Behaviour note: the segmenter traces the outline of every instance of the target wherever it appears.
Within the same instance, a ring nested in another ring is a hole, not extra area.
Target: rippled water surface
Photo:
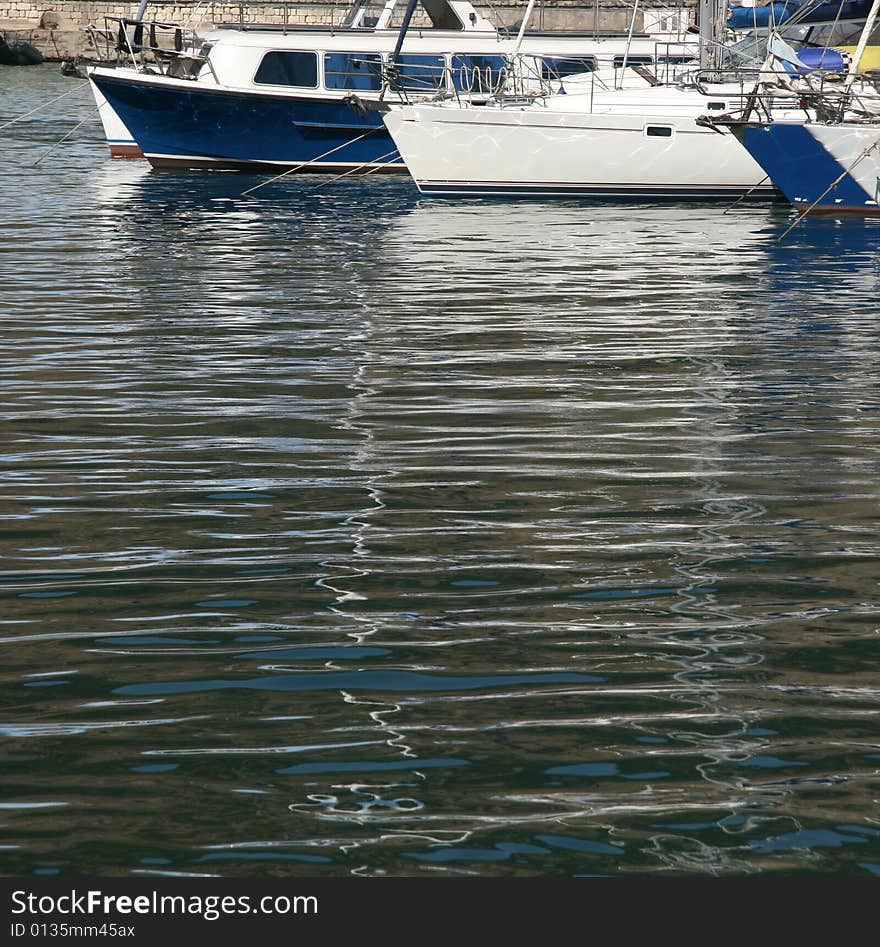
[[[242,198],[254,176],[152,173],[144,163],[108,159],[87,89],[50,67],[0,71],[0,124],[67,91],[65,99],[0,132],[0,464],[0,651],[3,688],[0,868],[4,874],[399,875],[880,874],[878,612],[878,223],[812,219],[779,241],[792,219],[786,206],[591,206],[585,203],[424,202],[406,179],[287,178]]]

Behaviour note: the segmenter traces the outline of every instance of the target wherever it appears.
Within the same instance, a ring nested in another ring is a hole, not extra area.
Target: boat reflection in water
[[[136,747],[139,761],[198,773],[200,823],[186,838],[160,827],[149,840],[174,869],[246,872],[285,857],[300,871],[366,874],[444,872],[487,874],[743,873],[856,868],[876,846],[862,814],[872,811],[877,691],[861,649],[871,626],[876,500],[872,403],[877,347],[873,310],[853,303],[875,293],[877,273],[864,223],[810,222],[778,244],[791,216],[786,208],[638,205],[585,209],[577,203],[418,202],[403,181],[361,181],[337,190],[291,180],[242,199],[243,180],[145,174],[122,185],[115,169],[92,190],[101,214],[95,241],[121,264],[125,286],[137,286],[156,246],[163,246],[170,306],[134,300],[125,312],[95,309],[136,357],[119,360],[114,390],[155,391],[151,401],[129,403],[120,426],[153,419],[127,447],[131,468],[148,446],[173,467],[168,486],[178,517],[155,517],[154,545],[195,551],[163,566],[170,578],[203,577],[191,594],[213,608],[181,619],[145,594],[127,625],[97,622],[85,646],[99,649],[115,700],[159,700],[162,718],[199,713],[212,722],[151,729]],[[139,801],[149,811],[172,785],[193,805],[188,784],[171,772],[156,776]],[[185,629],[201,646],[154,644]],[[792,262],[792,247],[811,260],[809,285]]]
[[[450,538],[457,562],[501,576],[537,570],[542,577],[529,589],[484,592],[421,638],[404,615],[382,615],[340,598],[340,607],[365,621],[355,639],[384,647],[405,637],[425,645],[426,664],[448,668],[449,655],[495,645],[516,671],[527,656],[529,673],[593,676],[581,683],[490,688],[500,665],[486,661],[483,693],[423,693],[400,700],[360,700],[366,720],[356,733],[384,738],[402,770],[435,756],[440,745],[482,769],[508,773],[477,808],[470,804],[472,769],[457,771],[461,809],[431,803],[433,768],[405,781],[355,782],[293,806],[359,829],[348,841],[405,845],[404,855],[444,872],[565,854],[605,866],[643,845],[647,864],[688,872],[754,872],[809,842],[815,819],[845,820],[850,799],[808,801],[810,794],[860,777],[822,770],[807,739],[784,737],[777,728],[793,714],[838,718],[840,701],[873,704],[872,689],[807,686],[785,673],[778,660],[828,619],[826,609],[745,607],[732,587],[739,581],[767,582],[762,564],[798,549],[775,544],[774,493],[741,454],[761,453],[754,417],[761,387],[782,383],[785,371],[763,378],[751,374],[762,328],[771,343],[781,327],[742,320],[741,302],[723,300],[707,313],[703,295],[728,278],[732,255],[755,279],[754,298],[775,297],[781,288],[771,260],[785,215],[769,212],[722,216],[702,211],[683,236],[672,211],[642,207],[620,227],[620,211],[584,215],[579,207],[458,206],[420,205],[398,219],[377,244],[377,271],[408,289],[411,304],[377,312],[357,343],[369,356],[350,423],[365,437],[358,463],[366,472],[391,471],[374,480],[372,502],[357,518],[360,529],[349,568],[371,573],[371,548],[385,544],[402,458],[423,454],[419,467],[482,500],[454,506],[413,532],[439,531],[439,559]],[[404,390],[407,377],[415,388],[446,384],[442,426],[433,402],[402,402],[382,392]],[[542,418],[526,439],[518,422],[527,413]],[[687,288],[668,285],[668,273],[687,273]],[[793,318],[785,326],[794,340],[803,329]],[[558,756],[547,767],[547,746]]]

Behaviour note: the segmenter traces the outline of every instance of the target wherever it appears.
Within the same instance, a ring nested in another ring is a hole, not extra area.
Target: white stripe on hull
[[[90,79],[90,84],[98,109],[98,113],[101,120],[111,157],[117,158],[139,158],[144,156],[140,147],[134,140],[130,132],[115,110],[109,104],[106,99]]]

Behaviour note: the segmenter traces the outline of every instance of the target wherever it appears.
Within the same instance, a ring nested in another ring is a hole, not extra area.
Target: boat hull
[[[131,133],[106,99],[93,83],[91,83],[92,90],[111,157],[116,158],[143,158],[143,153]]]
[[[845,213],[880,216],[880,126],[873,124],[852,124],[792,123],[777,122],[767,125],[731,126],[750,155],[755,159],[793,205],[813,213]]]
[[[598,198],[675,199],[727,199],[748,193],[761,200],[777,194],[754,161],[745,154],[732,136],[697,126],[698,105],[691,114],[663,115],[660,111],[627,113],[619,109],[605,113],[559,112],[537,108],[467,109],[420,105],[404,107],[385,116],[386,124],[421,192],[431,196],[467,195],[544,196],[584,195]]]
[[[303,98],[235,90],[189,81],[147,76],[115,70],[95,70],[89,75],[93,85],[128,129],[145,157],[156,167],[193,168],[223,170],[296,170],[326,173],[357,168],[366,171],[406,171],[377,112],[358,112],[339,98]]]

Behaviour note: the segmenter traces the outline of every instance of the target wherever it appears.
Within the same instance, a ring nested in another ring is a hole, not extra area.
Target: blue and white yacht
[[[759,84],[749,96],[743,113],[703,118],[704,124],[730,129],[746,151],[803,216],[809,213],[880,215],[880,91],[877,74],[864,71],[864,58],[880,8],[880,0],[874,1],[846,76],[803,69],[802,54],[778,37],[772,37],[767,54],[786,68],[776,71],[778,82]],[[781,91],[797,94],[801,107],[800,111],[781,116],[771,106]]]
[[[511,84],[510,56],[516,50],[518,61],[531,62],[534,82],[561,84],[569,76],[591,73],[613,86],[632,81],[645,85],[638,71],[660,72],[697,54],[693,35],[686,33],[601,35],[595,32],[500,32],[467,0],[423,0],[401,51],[395,58],[393,90],[384,84],[402,20],[394,0],[375,7],[367,0],[357,0],[342,26],[331,27],[221,28],[176,43],[179,49],[161,49],[143,39],[154,34],[142,26],[137,46],[151,55],[125,64],[94,66],[88,71],[113,154],[141,153],[156,167],[203,168],[222,170],[295,170],[324,172],[406,170],[377,112],[367,106],[385,96],[385,102],[451,98],[479,99]],[[126,32],[121,45],[132,45]]]

